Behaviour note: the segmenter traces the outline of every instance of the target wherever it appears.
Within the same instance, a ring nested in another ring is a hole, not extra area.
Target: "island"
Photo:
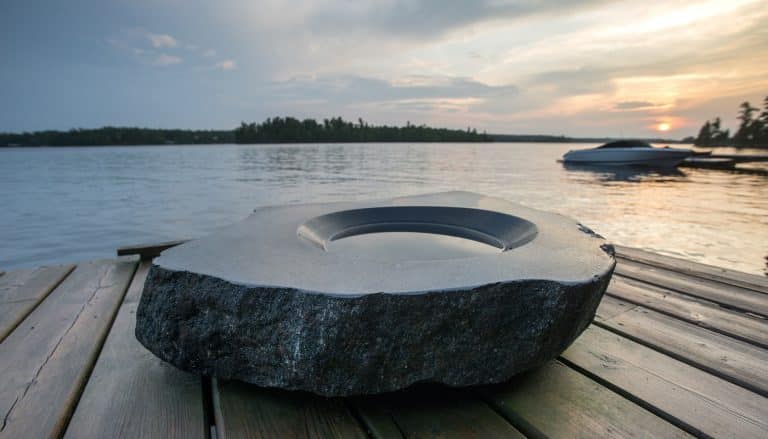
[[[403,126],[372,125],[359,118],[356,123],[336,117],[319,121],[313,119],[300,119],[292,117],[271,117],[260,123],[243,121],[237,128],[230,130],[207,130],[173,129],[107,126],[93,129],[76,128],[64,131],[54,130],[14,133],[0,132],[0,147],[67,146],[130,146],[137,145],[198,144],[335,143],[399,142],[512,142],[543,143],[604,143],[618,139],[606,137],[579,138],[544,134],[489,134],[470,127],[463,129],[435,128],[424,125],[415,125],[408,122]],[[680,140],[656,138],[640,139],[652,143],[692,143],[693,137]]]

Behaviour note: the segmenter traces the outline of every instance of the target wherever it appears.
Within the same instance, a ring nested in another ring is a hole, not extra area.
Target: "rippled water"
[[[765,272],[768,249],[768,177],[762,174],[687,169],[664,173],[634,170],[567,168],[555,161],[565,152],[590,145],[498,143],[490,144],[352,144],[170,146],[73,148],[0,148],[0,269],[113,256],[117,246],[197,236],[247,216],[256,205],[369,199],[459,189],[502,197],[536,208],[556,211],[576,218],[614,242],[759,274]]]

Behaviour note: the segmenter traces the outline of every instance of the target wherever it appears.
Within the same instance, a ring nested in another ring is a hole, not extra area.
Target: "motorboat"
[[[656,148],[645,142],[632,140],[622,140],[607,143],[596,148],[581,150],[570,150],[563,157],[563,162],[573,164],[623,166],[637,166],[669,168],[677,166],[693,153],[691,149],[673,148],[668,147]]]

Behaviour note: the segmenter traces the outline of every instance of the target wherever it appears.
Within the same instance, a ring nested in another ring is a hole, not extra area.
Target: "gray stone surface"
[[[438,382],[456,386],[498,382],[555,358],[589,325],[615,266],[612,249],[599,235],[566,217],[526,208],[503,200],[465,192],[452,192],[364,203],[315,204],[260,208],[244,221],[164,252],[151,267],[137,314],[136,337],[156,355],[182,369],[216,377],[238,379],[264,386],[305,390],[328,396],[381,393],[396,390],[418,382]]]

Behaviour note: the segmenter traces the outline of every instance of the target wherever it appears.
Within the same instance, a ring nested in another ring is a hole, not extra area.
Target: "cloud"
[[[654,103],[645,101],[622,101],[624,102],[619,102],[615,104],[613,108],[617,110],[632,110],[650,108],[657,106]]]
[[[178,64],[183,61],[181,57],[166,54],[162,53],[157,56],[153,59],[153,64],[159,66],[168,66]]]
[[[133,54],[138,61],[158,66],[171,66],[185,62],[190,65],[201,67],[207,66],[220,70],[232,70],[238,67],[234,59],[225,59],[214,63],[204,58],[211,58],[217,55],[217,50],[180,40],[167,33],[157,33],[148,31],[142,28],[126,28],[120,30],[115,36],[104,38],[109,45]]]
[[[307,18],[309,25],[317,29],[359,29],[367,32],[376,31],[390,35],[413,37],[426,37],[444,34],[452,30],[487,21],[516,19],[531,15],[562,14],[599,5],[610,0],[479,0],[475,1],[455,0],[381,0],[372,2],[339,2],[331,3],[323,2],[310,11]]]
[[[216,63],[214,66],[215,69],[224,70],[232,70],[236,68],[236,63],[234,60],[228,59]]]
[[[298,77],[269,84],[263,92],[275,102],[286,107],[302,107],[302,111],[327,111],[330,105],[335,111],[352,115],[356,112],[373,116],[384,114],[391,120],[402,118],[404,111],[413,115],[417,113],[442,112],[459,113],[489,105],[501,106],[517,97],[519,90],[515,85],[489,85],[465,77],[431,76],[424,75],[404,77],[397,80],[385,80],[377,78],[351,75],[329,75],[316,77]]]
[[[179,42],[175,38],[170,35],[166,34],[158,34],[149,32],[151,33],[146,33],[146,37],[154,48],[174,48],[179,46]]]
[[[614,88],[610,81],[613,72],[601,68],[589,67],[583,67],[574,69],[546,71],[532,75],[528,80],[527,84],[534,87],[539,86],[545,86],[556,91],[558,95],[565,96],[584,95],[598,93],[605,93],[610,91]]]

